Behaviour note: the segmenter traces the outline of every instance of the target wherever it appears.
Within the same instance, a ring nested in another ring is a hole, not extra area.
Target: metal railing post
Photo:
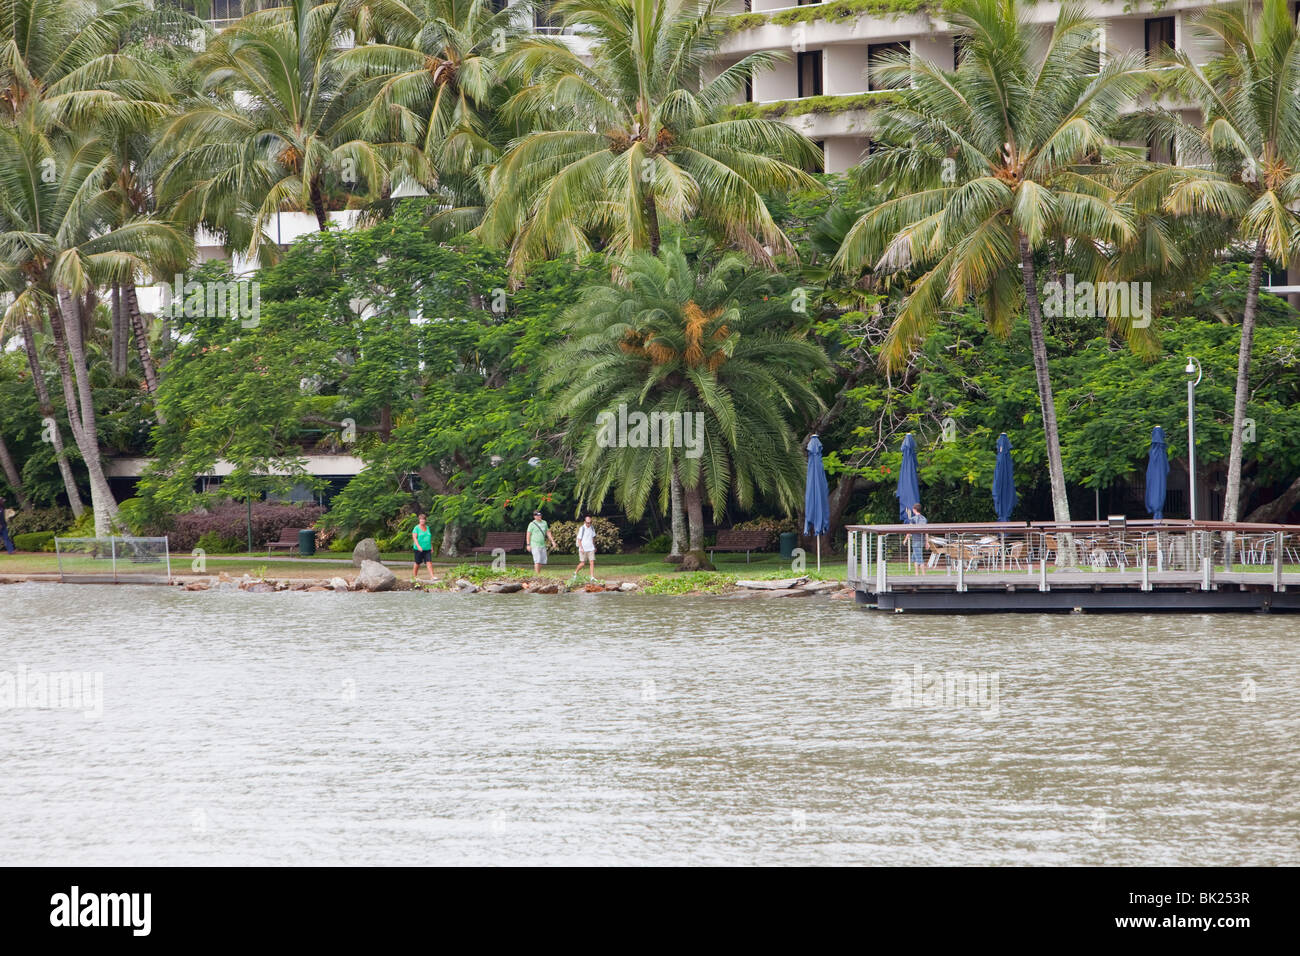
[[[1201,590],[1206,591],[1211,590],[1212,582],[1212,559],[1208,556],[1202,555],[1202,575]]]
[[[965,552],[964,543],[959,541],[958,548],[959,560],[957,566],[957,578],[956,591],[963,594],[967,589],[964,581],[965,561]]]
[[[1039,592],[1047,592],[1049,589],[1047,582],[1047,558],[1044,556],[1040,558],[1040,569]]]
[[[1147,542],[1144,537],[1142,545],[1142,551],[1141,562],[1142,566],[1141,583],[1141,590],[1145,592],[1152,590],[1149,578]]]
[[[117,537],[110,537],[110,541],[112,560],[112,565],[113,581],[116,585],[118,581],[116,566],[116,547]]]
[[[877,585],[876,589],[877,593],[884,593],[887,588],[887,569],[885,561],[885,536],[881,534],[877,534],[877,565],[876,569]]]

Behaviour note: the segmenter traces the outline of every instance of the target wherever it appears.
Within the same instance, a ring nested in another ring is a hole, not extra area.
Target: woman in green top
[[[420,565],[425,564],[428,569],[429,578],[431,582],[435,580],[432,569],[432,533],[427,524],[427,518],[426,514],[419,514],[418,523],[411,532],[414,557],[414,562],[411,581],[416,582]]]

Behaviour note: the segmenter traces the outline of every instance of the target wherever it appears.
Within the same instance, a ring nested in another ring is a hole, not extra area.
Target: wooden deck
[[[1053,571],[1047,574],[1045,591],[1041,576],[1022,572],[966,573],[959,592],[957,576],[935,573],[890,576],[885,592],[875,593],[875,580],[853,580],[858,602],[883,610],[952,613],[981,612],[1134,612],[1178,611],[1194,613],[1220,611],[1300,612],[1300,573],[1283,574],[1279,583],[1271,572],[1250,571],[1212,572],[1210,588],[1205,590],[1203,575],[1187,572],[1148,572],[1145,591],[1141,570],[1115,570],[1099,572],[1082,571]]]

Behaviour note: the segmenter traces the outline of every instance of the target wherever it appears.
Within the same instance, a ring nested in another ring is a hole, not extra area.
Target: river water
[[[1300,864],[1300,618],[1276,616],[1033,616],[933,617],[873,613],[844,602],[593,595],[530,596],[190,593],[165,588],[30,584],[0,590],[0,738],[0,852],[9,864]],[[102,697],[95,700],[93,676],[42,703],[38,689],[61,671],[102,676]]]

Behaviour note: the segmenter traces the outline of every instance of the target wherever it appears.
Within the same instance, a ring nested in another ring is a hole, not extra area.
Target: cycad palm
[[[817,150],[804,136],[774,119],[723,119],[723,109],[753,70],[768,66],[777,58],[769,53],[752,54],[707,82],[703,77],[719,40],[721,0],[559,0],[554,11],[594,40],[589,60],[556,40],[536,38],[521,44],[506,62],[528,84],[507,103],[506,115],[531,122],[535,129],[515,142],[491,173],[491,205],[479,232],[488,242],[511,243],[514,268],[564,252],[587,252],[594,236],[606,241],[612,253],[659,249],[662,220],[677,223],[697,218],[760,261],[790,245],[770,214],[761,194],[816,185],[799,167],[817,158]]]
[[[1162,199],[1165,210],[1178,216],[1219,218],[1231,224],[1239,240],[1249,246],[1251,270],[1243,312],[1232,433],[1223,521],[1235,521],[1239,518],[1244,428],[1252,350],[1260,290],[1266,260],[1285,263],[1300,249],[1300,217],[1296,211],[1300,198],[1300,32],[1285,0],[1265,0],[1259,15],[1241,6],[1213,7],[1202,14],[1198,24],[1221,45],[1221,53],[1202,68],[1181,50],[1171,56],[1173,87],[1186,98],[1201,105],[1205,114],[1204,127],[1167,126],[1180,137],[1184,158],[1210,167],[1172,166],[1154,171],[1135,187],[1139,199]]]
[[[556,350],[546,384],[557,390],[556,411],[565,417],[578,454],[578,489],[583,502],[599,506],[611,492],[634,519],[640,517],[656,487],[665,504],[675,475],[685,491],[691,551],[703,548],[703,505],[706,499],[716,516],[733,496],[742,508],[750,508],[760,495],[789,510],[801,500],[803,468],[796,431],[823,407],[813,384],[828,363],[818,346],[789,331],[796,321],[787,297],[774,294],[768,276],[748,268],[741,257],[732,253],[707,272],[699,273],[678,245],[671,245],[655,256],[645,252],[631,253],[620,262],[621,282],[588,290],[570,313],[571,338]],[[596,428],[600,413],[616,414],[621,404],[630,412],[702,415],[697,453],[684,447],[621,447],[607,429]]]
[[[1116,153],[1104,135],[1122,107],[1144,85],[1133,58],[1118,57],[1095,73],[1094,26],[1073,6],[1062,6],[1044,54],[1035,42],[1034,29],[1021,19],[1015,0],[956,0],[945,14],[964,38],[965,55],[957,70],[945,70],[922,59],[896,62],[882,72],[886,81],[910,80],[911,88],[899,90],[900,104],[881,109],[879,137],[885,144],[864,162],[863,176],[894,188],[895,196],[870,210],[850,231],[836,259],[840,266],[855,271],[869,266],[881,273],[920,272],[899,310],[881,359],[896,366],[937,321],[940,310],[979,300],[993,329],[1006,334],[1022,302],[1027,312],[1046,442],[1055,519],[1070,519],[1039,294],[1037,257],[1050,247],[1086,250],[1121,245],[1135,234],[1132,219],[1107,185],[1086,175],[1086,163]],[[1082,256],[1091,269],[1097,257]]]

